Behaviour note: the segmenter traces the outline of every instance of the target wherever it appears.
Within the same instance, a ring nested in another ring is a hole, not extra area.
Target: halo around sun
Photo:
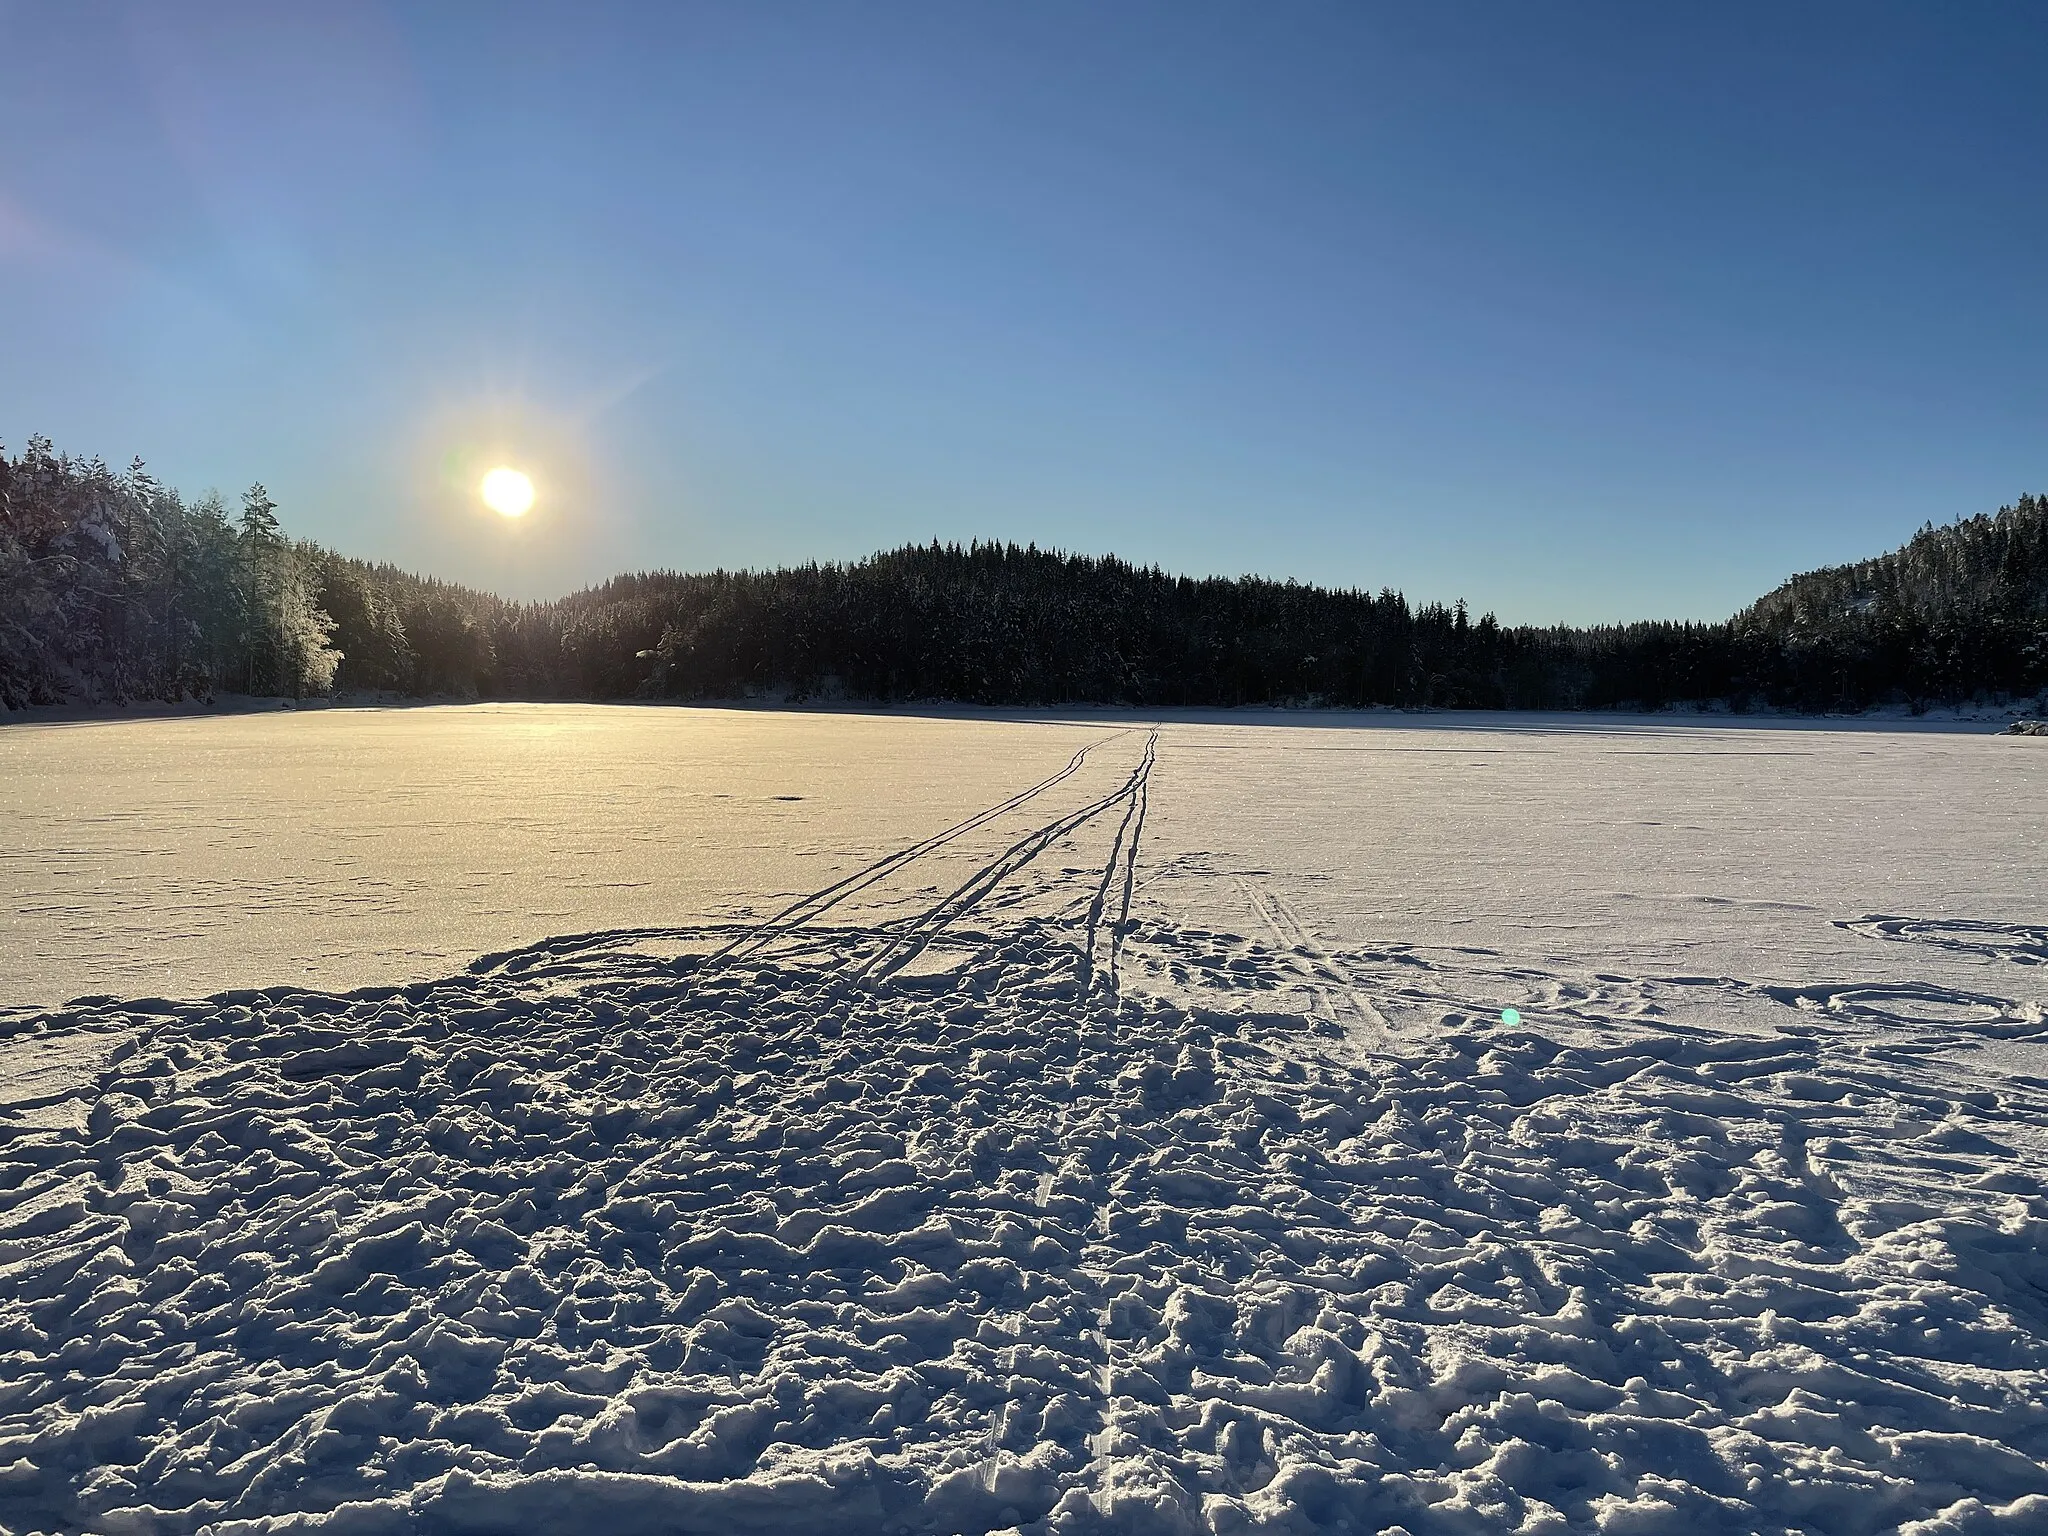
[[[508,466],[500,466],[490,470],[483,478],[479,488],[484,503],[503,517],[520,518],[532,507],[535,497],[533,485],[527,474]]]

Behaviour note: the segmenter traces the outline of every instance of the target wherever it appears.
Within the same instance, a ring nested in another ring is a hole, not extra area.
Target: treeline
[[[423,695],[476,693],[493,681],[493,634],[518,628],[521,609],[486,595],[345,558],[282,533],[273,500],[259,483],[231,507],[213,493],[190,503],[134,462],[125,471],[56,454],[48,440],[36,437],[18,457],[0,456],[0,708],[43,703],[206,698],[222,692],[301,698],[346,688]]]
[[[0,702],[11,707],[67,699],[174,699],[221,689],[297,696],[329,689],[341,657],[331,642],[334,626],[315,595],[323,552],[283,536],[272,501],[260,485],[251,487],[235,514],[215,495],[190,504],[149,475],[138,460],[119,475],[97,460],[85,463],[54,455],[47,440],[38,438],[17,458],[0,457]]]
[[[1923,532],[1901,551],[1862,564],[1798,577],[1727,623],[1508,629],[1460,604],[1413,606],[1398,592],[1337,591],[1255,578],[1193,580],[1119,561],[999,544],[909,546],[858,562],[750,572],[632,574],[552,603],[518,603],[287,540],[260,485],[232,509],[211,495],[189,504],[134,463],[124,472],[58,455],[38,438],[16,459],[0,456],[0,704],[205,697],[217,691],[298,695],[336,690],[535,699],[942,699],[994,704],[1234,705],[1259,703],[1534,708],[1660,707],[1679,702],[1830,710],[2030,695],[2048,688],[2048,501],[2030,496],[1995,515]]]

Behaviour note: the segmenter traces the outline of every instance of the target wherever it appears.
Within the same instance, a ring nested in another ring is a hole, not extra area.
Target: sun
[[[533,505],[535,494],[532,482],[526,474],[507,465],[491,469],[484,477],[480,486],[480,494],[486,505],[508,519],[515,519],[524,515]]]

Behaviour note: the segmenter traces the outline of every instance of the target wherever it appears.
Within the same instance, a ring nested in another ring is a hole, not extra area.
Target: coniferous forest
[[[220,692],[299,697],[342,691],[528,699],[831,699],[1029,704],[1434,706],[1476,708],[1657,708],[1675,704],[1828,711],[2048,696],[2048,498],[2024,495],[2014,506],[1922,531],[1899,551],[1794,578],[1726,622],[1509,629],[1458,604],[1413,606],[1397,591],[1332,590],[1254,577],[1191,579],[1117,560],[996,544],[911,546],[858,561],[755,572],[635,573],[556,601],[522,603],[350,558],[285,535],[275,503],[259,484],[232,506],[213,494],[190,502],[135,463],[124,471],[63,455],[39,437],[13,458],[0,453],[0,706],[208,698]]]

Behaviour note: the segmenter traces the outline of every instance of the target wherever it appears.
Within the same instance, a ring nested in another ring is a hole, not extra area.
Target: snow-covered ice
[[[262,720],[206,763],[207,721],[135,727],[136,784],[66,781],[97,727],[0,735],[16,919],[0,1082],[0,1526],[12,1531],[1542,1531],[2022,1532],[2048,1529],[2048,889],[2048,755],[2023,738],[1588,721],[1037,721],[522,710]],[[275,848],[244,795],[207,807],[195,785],[262,771],[263,748],[301,754]],[[383,878],[414,929],[377,979],[374,922],[334,943],[352,889]],[[279,901],[254,947],[284,975],[242,986],[232,921],[191,915]],[[95,922],[113,927],[101,997],[52,1008],[43,989],[89,970]],[[394,830],[462,813],[449,860]],[[509,795],[490,758],[552,732]],[[468,941],[483,958],[420,975],[433,947]],[[598,921],[545,924],[548,902]],[[587,863],[597,896],[563,887]]]

